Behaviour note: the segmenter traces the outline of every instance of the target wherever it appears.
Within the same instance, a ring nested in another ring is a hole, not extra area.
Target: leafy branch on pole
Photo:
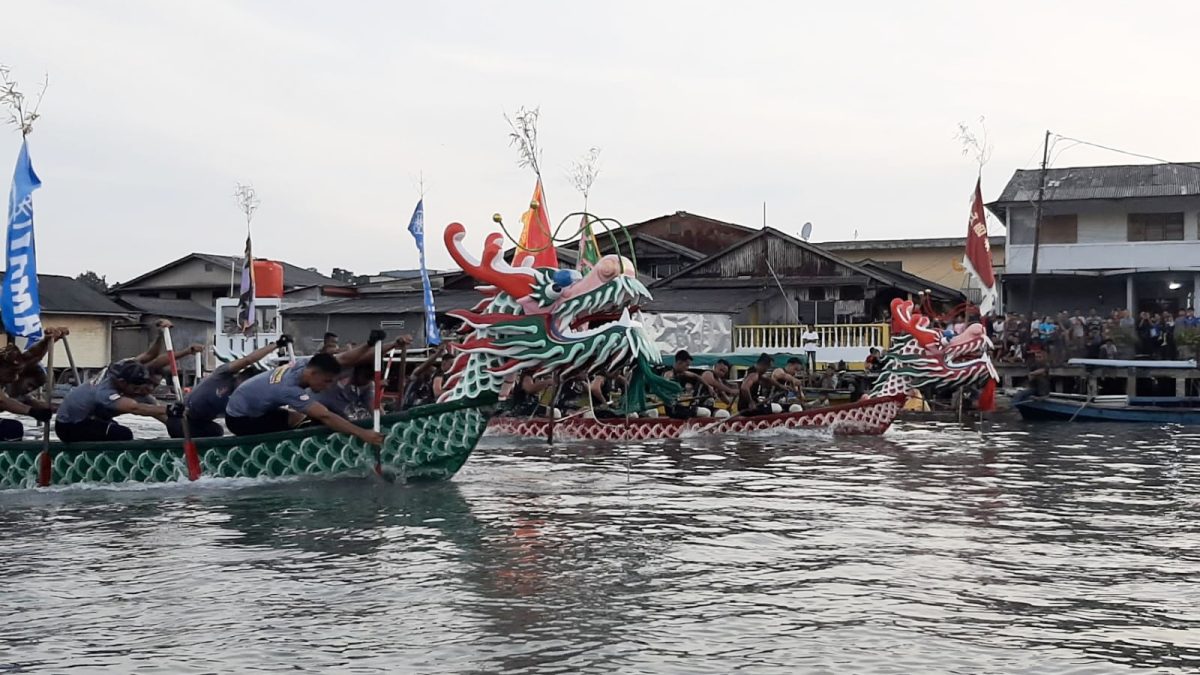
[[[0,64],[0,104],[8,113],[8,123],[20,130],[23,137],[27,136],[33,131],[33,123],[40,117],[39,110],[41,102],[48,87],[48,73],[44,78],[36,97],[32,102],[28,101],[26,95],[20,90],[18,82],[11,77],[11,70],[8,66]]]
[[[519,155],[518,166],[522,168],[531,167],[538,178],[541,178],[540,164],[542,152],[538,144],[538,135],[537,126],[540,114],[540,108],[527,109],[521,106],[511,119],[506,113],[504,117],[511,129],[509,136],[510,141],[509,145],[517,147]]]

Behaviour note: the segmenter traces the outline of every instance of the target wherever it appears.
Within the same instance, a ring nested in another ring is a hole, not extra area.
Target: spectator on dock
[[[815,373],[817,350],[820,343],[820,334],[817,332],[812,324],[807,324],[804,329],[801,336],[802,347],[807,358],[805,369],[808,373]]]

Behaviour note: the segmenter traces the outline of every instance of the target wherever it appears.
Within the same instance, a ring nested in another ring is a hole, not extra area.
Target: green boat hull
[[[297,476],[363,475],[372,470],[376,458],[372,447],[351,436],[332,432],[324,427],[306,427],[297,430],[266,435],[196,439],[204,477],[241,478],[279,478]],[[449,479],[462,467],[484,432],[497,397],[491,392],[473,398],[423,406],[382,418],[381,429],[386,439],[380,453],[383,465],[403,481]],[[119,442],[75,443],[50,443],[51,469],[48,485],[186,482],[186,467],[182,443],[178,438]],[[37,441],[0,443],[0,490],[37,487],[42,443]]]

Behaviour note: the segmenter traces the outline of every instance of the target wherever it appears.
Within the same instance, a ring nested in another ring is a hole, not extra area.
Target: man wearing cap
[[[81,384],[70,391],[59,407],[55,425],[55,433],[63,442],[124,441],[133,439],[133,431],[113,421],[117,415],[130,414],[151,417],[165,422],[168,414],[168,406],[160,405],[150,394],[153,386],[150,374],[145,365],[131,359],[113,364],[98,382]],[[182,413],[182,404],[174,404],[174,413]]]
[[[346,351],[336,356],[326,353],[319,353],[311,357],[297,359],[291,363],[252,377],[233,392],[227,404],[225,422],[230,431],[239,436],[286,431],[302,423],[306,417],[333,430],[355,436],[369,444],[381,445],[384,437],[379,433],[356,425],[338,416],[314,397],[332,385],[345,366],[353,365],[370,352],[375,344],[383,339],[384,331],[372,330],[367,344]]]
[[[284,350],[291,343],[290,336],[282,335],[278,340],[227,364],[223,364],[202,379],[193,389],[186,401],[185,412],[191,436],[199,438],[223,436],[225,430],[216,420],[224,415],[230,397],[237,387],[263,370],[258,363],[277,350]],[[169,435],[174,438],[183,438],[183,417],[167,417],[166,424]]]
[[[373,409],[375,396],[374,377],[373,348],[377,338],[382,339],[384,331],[373,331],[369,337],[365,347],[352,348],[336,356],[343,366],[343,371],[333,384],[315,396],[315,400],[323,405],[336,415],[351,420],[369,419]],[[397,339],[388,349],[402,349],[402,360],[398,367],[402,370],[406,367],[406,350],[413,340],[411,336],[405,335]]]

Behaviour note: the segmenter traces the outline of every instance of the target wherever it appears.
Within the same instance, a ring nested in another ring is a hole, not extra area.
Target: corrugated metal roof
[[[1055,168],[1047,171],[1047,184],[1044,200],[1051,201],[1188,196],[1200,195],[1200,164],[1193,166],[1182,164],[1145,164],[1109,166]],[[1036,200],[1040,181],[1040,170],[1017,170],[998,199],[988,206],[1002,206],[1008,204],[1025,204]]]
[[[818,246],[827,250],[835,251],[856,250],[888,250],[912,248],[964,248],[966,243],[966,237],[950,237],[948,238],[925,238],[899,239],[814,242]],[[1005,243],[1005,236],[989,236],[989,244],[994,247],[1003,247]]]
[[[39,300],[42,311],[48,313],[74,314],[127,315],[131,312],[85,284],[73,278],[59,275],[38,275]],[[5,272],[0,270],[0,279],[3,279]]]
[[[188,299],[160,298],[141,297],[134,295],[128,295],[117,298],[120,302],[142,313],[172,318],[180,318],[211,322],[215,322],[215,310]]]
[[[423,296],[422,292],[414,292],[383,296],[375,295],[353,298],[339,298],[285,309],[285,314],[300,315],[390,314],[420,313],[424,311]],[[484,296],[475,291],[443,291],[434,293],[434,302],[439,312],[455,309],[467,309],[476,305]]]

